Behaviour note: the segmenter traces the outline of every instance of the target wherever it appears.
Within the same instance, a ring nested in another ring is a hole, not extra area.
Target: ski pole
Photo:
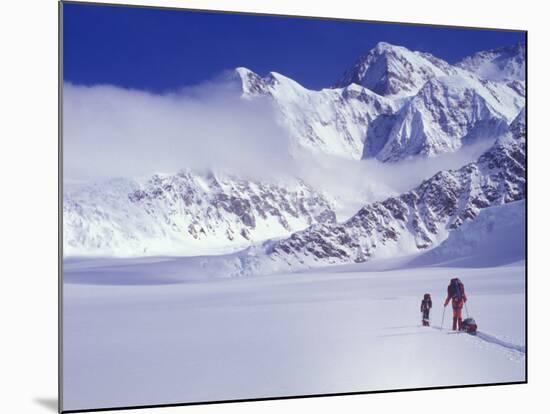
[[[468,319],[469,317],[469,313],[468,309],[467,304],[468,303],[464,302],[466,312]]]
[[[444,312],[443,310],[442,320],[440,328],[440,330],[442,330],[444,321],[445,312],[446,310],[446,306],[444,306]]]

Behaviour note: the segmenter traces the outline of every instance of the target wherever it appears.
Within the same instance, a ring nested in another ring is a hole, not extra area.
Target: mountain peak
[[[243,95],[252,95],[260,93],[261,95],[265,90],[265,82],[263,78],[251,70],[245,67],[238,67],[233,70],[232,74],[232,78],[236,81],[240,83],[240,87],[242,91]]]
[[[305,89],[300,84],[292,79],[277,72],[271,71],[266,76],[262,77],[248,68],[242,67],[238,67],[233,70],[233,75],[240,84],[244,96],[261,95],[268,95],[272,93],[274,85],[282,85],[288,88],[301,90]]]
[[[414,95],[423,85],[426,81],[433,77],[453,74],[453,69],[449,64],[426,53],[414,52],[402,46],[398,46],[385,42],[378,42],[367,54],[360,57],[352,68],[348,70],[335,86],[339,88],[347,86],[353,83],[363,86],[382,96],[399,97]]]
[[[456,65],[456,66],[469,71],[482,78],[495,81],[510,80],[525,81],[525,72],[526,48],[524,42],[519,42],[511,45],[479,52],[465,58]]]
[[[235,74],[239,75],[237,76],[245,77],[251,75],[256,75],[253,71],[245,67],[236,67],[234,70]]]
[[[379,41],[371,51],[376,50],[374,51],[382,52],[391,50],[397,48],[402,48],[402,46],[397,46],[384,41]]]

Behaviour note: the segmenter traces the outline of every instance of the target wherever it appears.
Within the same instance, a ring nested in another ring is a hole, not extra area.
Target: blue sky
[[[318,89],[332,85],[354,61],[380,41],[402,45],[414,50],[427,51],[452,63],[477,51],[508,45],[524,40],[524,33],[489,30],[462,29],[392,24],[200,12],[178,10],[71,4],[65,3],[63,20],[64,80],[83,85],[108,84],[156,92],[164,92],[199,83],[212,78],[224,70],[244,66],[263,75],[270,71],[277,71],[296,80],[308,88]]]

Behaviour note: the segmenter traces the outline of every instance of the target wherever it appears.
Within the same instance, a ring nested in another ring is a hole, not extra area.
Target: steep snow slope
[[[395,103],[378,95],[363,87],[353,85],[340,89],[324,89],[320,91],[308,90],[295,81],[273,71],[263,78],[246,68],[237,68],[234,74],[242,86],[243,94],[246,98],[251,99],[256,96],[269,96],[279,111],[279,120],[289,133],[295,151],[301,148],[352,159],[360,159],[363,151],[364,142],[370,123],[380,115],[393,113],[397,107]]]
[[[453,66],[427,53],[413,52],[403,47],[381,42],[366,55],[336,84],[337,88],[311,91],[289,78],[274,72],[263,78],[246,68],[236,68],[234,78],[238,80],[245,97],[269,96],[279,110],[280,122],[288,131],[295,150],[300,148],[353,159],[377,157],[380,161],[396,161],[418,155],[431,156],[457,151],[465,144],[482,139],[494,139],[504,132],[506,126],[525,104],[525,83],[518,80],[498,81],[479,79],[475,71]]]
[[[466,144],[485,139],[495,140],[499,136],[506,132],[508,123],[513,119],[524,105],[524,98],[506,85],[480,81],[472,76],[447,76],[429,79],[422,88],[399,112],[391,121],[384,145],[378,144],[379,152],[365,152],[364,157],[374,156],[383,161],[396,161],[418,155],[431,156],[456,151]]]
[[[519,201],[484,209],[475,219],[466,222],[458,229],[450,233],[449,237],[440,245],[412,262],[413,265],[430,264],[436,263],[454,266],[460,266],[465,263],[482,267],[501,265],[518,261],[525,260],[525,200]]]
[[[385,42],[380,42],[365,55],[359,58],[353,67],[334,85],[339,88],[354,84],[363,86],[382,96],[397,98],[415,95],[425,82],[434,77],[457,74],[458,70],[446,62],[427,53],[411,51],[405,47],[393,45]]]
[[[172,255],[189,255],[221,252],[235,250],[269,238],[281,237],[318,222],[330,222],[336,219],[330,203],[320,194],[299,180],[285,179],[279,183],[244,180],[231,175],[182,171],[175,175],[156,175],[144,182],[120,179],[67,190],[64,195],[63,227],[64,252],[66,256],[84,255],[147,256],[157,254]]]
[[[485,79],[500,81],[504,80],[511,81],[515,80],[520,81],[525,81],[525,70],[526,54],[525,43],[519,43],[515,45],[479,52],[460,61],[456,66],[472,72]]]

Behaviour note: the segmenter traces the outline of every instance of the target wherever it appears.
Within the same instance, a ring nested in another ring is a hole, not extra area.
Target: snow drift
[[[525,226],[526,209],[525,200],[485,209],[473,220],[465,223],[455,231],[451,232],[449,236],[442,244],[413,261],[410,265],[417,265],[438,264],[448,266],[463,266],[484,267],[497,266],[524,260],[526,252]]]

